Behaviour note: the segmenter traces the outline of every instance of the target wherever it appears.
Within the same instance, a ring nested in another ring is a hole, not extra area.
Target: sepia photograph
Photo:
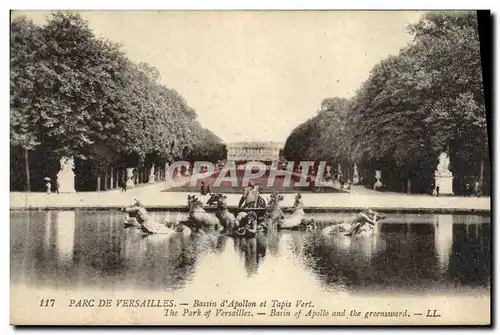
[[[10,325],[79,325],[348,326],[374,325],[397,326],[491,326],[492,250],[491,201],[492,192],[491,111],[491,12],[485,11],[183,10],[14,10],[10,11],[10,214]]]

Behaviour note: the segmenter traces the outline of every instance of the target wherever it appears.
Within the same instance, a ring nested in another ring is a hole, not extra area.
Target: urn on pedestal
[[[375,176],[376,180],[375,184],[374,185],[374,190],[377,190],[383,187],[383,183],[381,181],[382,176],[381,175],[381,170],[376,170]]]

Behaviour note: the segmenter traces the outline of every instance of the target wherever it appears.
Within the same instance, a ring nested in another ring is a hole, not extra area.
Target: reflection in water
[[[267,236],[261,234],[257,234],[257,236],[253,238],[236,238],[234,244],[235,249],[239,251],[244,261],[244,266],[248,276],[251,276],[257,274],[259,265],[263,260],[266,254],[267,246]]]
[[[44,237],[44,242],[45,240],[44,246],[49,246],[52,244],[51,241],[52,233],[51,235],[52,225],[52,217],[53,212],[49,211],[48,211],[44,213],[44,232],[45,230]]]
[[[378,290],[414,292],[419,294],[426,291],[488,288],[490,277],[490,218],[485,216],[439,215],[409,215],[391,214],[377,226],[377,233],[370,236],[353,238],[316,232],[282,231],[247,239],[213,235],[185,236],[181,234],[144,236],[138,228],[123,228],[123,214],[114,212],[69,211],[59,212],[11,212],[11,279],[14,283],[75,289],[96,286],[101,289],[126,289],[175,290],[187,287],[202,287],[208,283],[216,286],[223,281],[238,280],[238,285],[245,285],[250,290],[259,292],[262,283],[268,282],[281,275],[286,280],[290,279],[289,288],[300,277],[300,286],[308,285],[330,291],[360,292]],[[163,222],[180,217],[186,214],[156,212],[154,217]],[[324,214],[321,219],[339,222],[351,219],[347,214]],[[293,271],[287,275],[281,271]]]
[[[67,266],[71,265],[73,258],[74,239],[75,229],[75,212],[71,211],[61,211],[55,213],[55,219],[56,241],[58,260],[61,265]]]
[[[440,215],[433,218],[434,223],[428,222],[429,218],[420,218],[420,224],[398,223],[379,224],[379,234],[364,238],[348,238],[341,235],[310,234],[305,237],[303,252],[306,266],[312,269],[328,289],[359,291],[378,289],[416,291],[424,289],[436,290],[455,287],[457,283],[464,284],[470,280],[475,286],[488,287],[490,270],[489,261],[490,247],[481,242],[490,238],[488,221],[477,224],[472,228],[462,223],[465,218],[449,215]],[[456,230],[462,226],[469,227],[463,230],[464,237]],[[453,224],[456,219],[461,224]],[[479,233],[471,234],[472,229]],[[478,250],[483,250],[480,257]]]
[[[268,233],[267,240],[267,245],[269,252],[269,254],[276,257],[279,256],[280,252],[280,240],[281,234],[275,231],[273,231]]]
[[[490,230],[491,224],[484,224],[484,218],[471,216],[457,217],[453,216],[453,241],[448,272],[448,276],[456,279],[458,285],[465,286],[475,286],[479,283],[483,285],[489,285],[491,261],[491,245],[490,247],[491,235]]]
[[[435,222],[434,226],[435,232],[435,245],[438,261],[441,268],[441,273],[446,273],[448,269],[450,256],[453,242],[453,215],[437,215],[435,218]]]

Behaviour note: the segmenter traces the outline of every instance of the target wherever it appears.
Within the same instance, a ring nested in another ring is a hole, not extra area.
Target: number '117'
[[[43,307],[54,307],[55,299],[41,299],[40,301],[40,305],[38,306]]]

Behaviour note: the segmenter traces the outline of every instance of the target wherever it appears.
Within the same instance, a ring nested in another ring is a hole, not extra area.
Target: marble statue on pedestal
[[[375,175],[376,181],[374,185],[374,190],[380,189],[383,185],[381,181],[381,171],[377,169]]]
[[[354,186],[355,185],[359,184],[359,175],[358,168],[356,163],[354,163],[353,181]]]
[[[155,183],[155,165],[153,164],[151,168],[149,178],[149,182],[150,184]]]
[[[75,175],[73,170],[74,168],[74,161],[72,157],[62,157],[60,161],[61,168],[57,175],[58,188],[60,193],[76,193],[75,186]]]
[[[134,188],[135,185],[133,176],[133,172],[134,168],[127,168],[126,171],[126,187],[129,188]]]
[[[449,170],[450,160],[446,152],[442,152],[439,157],[439,163],[435,172],[435,185],[436,189],[434,190],[436,194],[441,195],[454,195],[453,190],[453,173]]]

